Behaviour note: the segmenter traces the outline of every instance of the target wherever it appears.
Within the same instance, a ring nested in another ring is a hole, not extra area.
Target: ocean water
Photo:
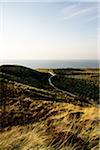
[[[97,60],[0,60],[0,65],[9,64],[13,64],[25,66],[27,67],[36,69],[37,68],[92,68],[99,67],[99,61]]]

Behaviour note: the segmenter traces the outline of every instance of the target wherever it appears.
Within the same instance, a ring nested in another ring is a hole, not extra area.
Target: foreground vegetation
[[[0,150],[98,150],[99,148],[99,109],[94,102],[90,104],[86,105],[81,100],[78,105],[78,98],[75,102],[75,99],[59,91],[57,91],[51,87],[50,88],[46,81],[47,88],[39,87],[34,84],[30,84],[22,81],[19,73],[20,80],[14,80],[11,78],[7,78],[12,76],[10,72],[4,73],[7,71],[1,71],[0,88],[0,110],[1,114],[0,121]],[[40,82],[43,74],[39,73],[40,78],[36,82]],[[13,73],[14,76],[18,77],[14,71]],[[30,77],[36,78],[34,74]],[[45,73],[46,77],[51,76]],[[10,67],[6,66],[6,70]]]

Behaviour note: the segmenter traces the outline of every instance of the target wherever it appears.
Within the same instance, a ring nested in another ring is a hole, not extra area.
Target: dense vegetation
[[[88,97],[90,99],[98,100],[99,98],[99,87],[95,84],[92,82],[88,80],[74,78],[72,77],[59,76],[55,76],[54,78],[53,76],[52,82],[53,82],[55,86],[59,88],[75,94],[81,96]]]
[[[57,69],[52,69],[55,74],[62,75],[85,75],[83,76],[87,75],[91,75],[95,74],[99,72],[99,68],[82,68],[84,69],[76,68],[66,68],[62,69],[61,68]]]
[[[41,73],[37,71],[21,66],[13,65],[2,65],[4,66],[0,66],[0,78],[4,78],[9,80],[14,81],[21,83],[22,83],[36,87],[41,88],[39,89],[43,88],[45,89],[48,88],[52,88],[49,86],[48,79],[50,76],[50,74],[46,73]]]

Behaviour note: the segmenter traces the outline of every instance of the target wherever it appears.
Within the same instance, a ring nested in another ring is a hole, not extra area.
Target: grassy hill
[[[52,81],[57,87],[61,89],[66,90],[80,96],[84,96],[83,97],[95,100],[95,102],[99,103],[99,84],[98,86],[95,82],[94,84],[93,81],[82,79],[77,78],[68,76],[55,76]]]
[[[22,83],[36,87],[41,88],[50,88],[50,87],[48,83],[48,79],[50,76],[50,74],[49,73],[45,73],[41,72],[41,73],[37,71],[23,66],[11,65],[2,65],[1,67],[0,65],[0,69],[1,75],[0,73],[0,78],[4,78],[12,81],[16,81],[20,83]]]
[[[50,72],[50,71],[54,73],[56,75],[52,78],[52,82],[55,86],[56,87],[65,91],[71,92],[72,93],[76,95],[77,95],[78,99],[80,99],[80,101],[88,101],[86,102],[94,101],[94,103],[98,104],[99,102],[99,91],[100,83],[99,85],[100,81],[99,79],[100,73],[100,69],[98,68],[82,68],[84,69],[78,68],[68,68],[60,69],[62,68],[56,69],[45,69],[41,68],[43,69],[38,69],[38,71],[41,71],[47,73],[45,72]]]
[[[25,67],[19,66],[7,65],[5,66],[1,66],[0,69],[0,116],[0,150],[99,150],[99,144],[98,146],[99,140],[99,108],[94,102],[90,104],[86,105],[83,101],[78,105],[78,98],[76,102],[74,98],[64,94],[59,91],[57,91],[51,87],[48,83],[48,79],[51,74],[39,72]]]

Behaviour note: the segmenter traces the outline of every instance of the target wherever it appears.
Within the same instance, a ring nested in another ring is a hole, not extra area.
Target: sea
[[[19,65],[28,67],[33,69],[42,68],[98,68],[100,67],[99,64],[99,60],[86,60],[88,59],[81,60],[77,59],[79,60],[12,60],[14,59],[8,60],[2,60],[4,59],[0,60],[0,65],[10,64],[13,65]]]

